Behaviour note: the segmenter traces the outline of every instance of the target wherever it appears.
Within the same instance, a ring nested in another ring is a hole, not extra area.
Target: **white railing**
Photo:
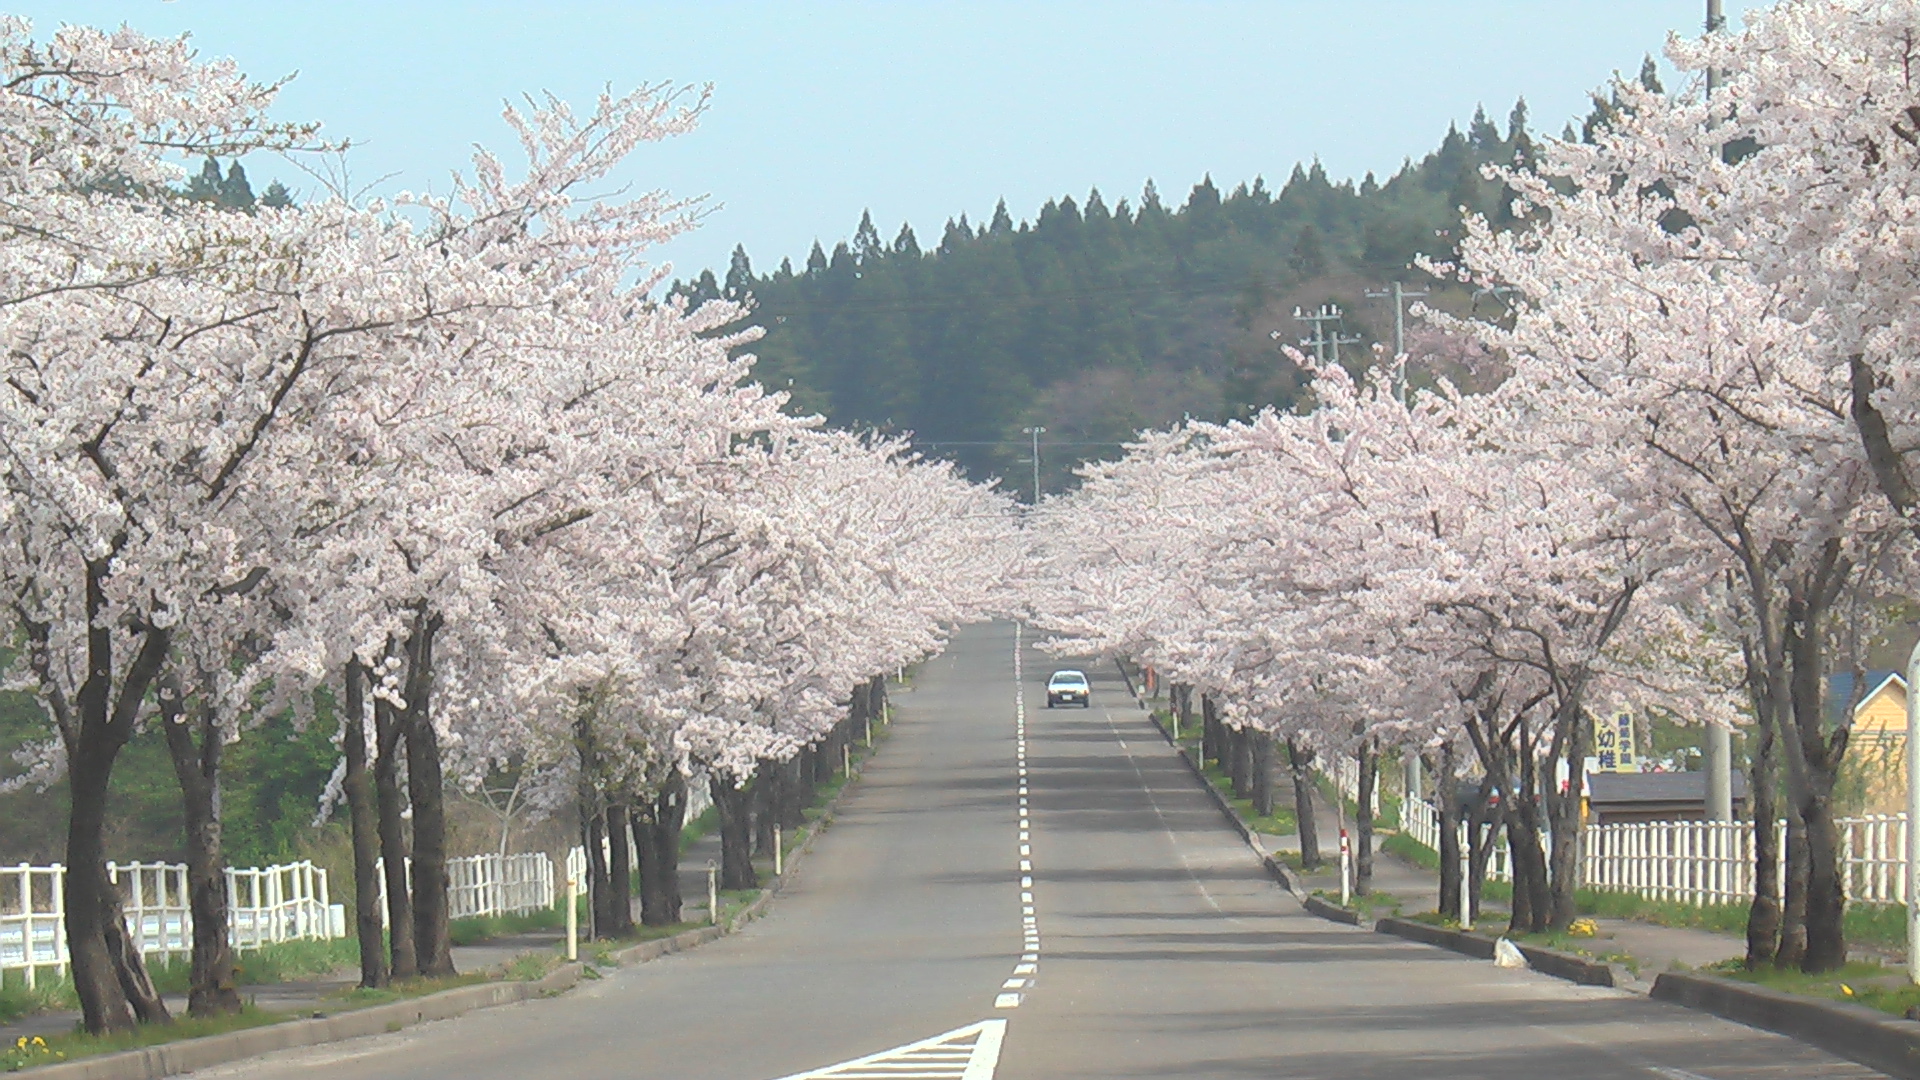
[[[330,903],[327,871],[308,862],[265,868],[228,869],[230,941],[242,948],[301,938],[344,937],[344,909]],[[0,866],[0,970],[22,970],[28,986],[33,987],[38,969],[50,968],[63,976],[68,963],[63,894],[65,866]],[[108,863],[108,876],[119,888],[130,933],[144,957],[166,959],[191,953],[192,926],[185,865],[160,863]]]
[[[1636,893],[1654,899],[1693,904],[1749,902],[1753,887],[1753,825],[1749,822],[1660,821],[1589,826],[1583,839],[1582,883],[1589,887]],[[1842,886],[1849,902],[1868,904],[1905,904],[1907,822],[1904,814],[1837,819]],[[1439,845],[1438,813],[1424,800],[1411,800],[1403,806],[1403,826],[1410,837],[1437,852]],[[1512,874],[1504,841],[1498,841],[1489,861],[1489,878],[1509,881]],[[1785,825],[1781,822],[1775,846],[1784,861]]]
[[[1432,805],[1424,799],[1406,799],[1402,803],[1401,827],[1411,838],[1437,853],[1440,848],[1440,825],[1438,813]]]
[[[263,868],[229,868],[226,872],[230,902],[230,939],[236,947],[247,948],[295,939],[327,939],[345,936],[344,908],[331,903],[328,871],[306,862]],[[190,936],[190,919],[182,922],[184,932]]]
[[[518,914],[553,906],[556,901],[555,874],[552,859],[542,851],[509,855],[490,854],[450,858],[447,862],[449,881],[449,918],[461,918]],[[389,925],[384,859],[377,859],[375,866],[379,909],[383,927]],[[410,857],[406,862],[409,883],[413,864]]]
[[[449,905],[450,917],[456,918],[524,913],[552,907],[555,901],[555,878],[553,862],[544,852],[508,855],[490,854],[451,859],[448,864],[450,880]]]
[[[1584,839],[1583,882],[1588,887],[1633,893],[1650,898],[1692,904],[1739,903],[1751,900],[1753,887],[1753,828],[1748,822],[1661,821],[1604,825],[1589,828]]]
[[[1907,899],[1907,819],[1904,813],[1839,819],[1843,890],[1849,901],[1867,903],[1905,903]]]
[[[1357,759],[1337,754],[1332,759],[1334,766],[1330,776],[1338,793],[1344,798],[1358,805],[1360,782],[1360,767]],[[1370,803],[1371,812],[1377,817],[1380,811],[1380,788],[1377,777],[1371,794]]]

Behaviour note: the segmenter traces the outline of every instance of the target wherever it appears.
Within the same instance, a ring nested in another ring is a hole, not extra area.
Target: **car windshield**
[[[1054,685],[1061,686],[1065,685],[1080,686],[1085,686],[1087,681],[1084,675],[1078,672],[1061,672],[1053,675],[1050,681]]]

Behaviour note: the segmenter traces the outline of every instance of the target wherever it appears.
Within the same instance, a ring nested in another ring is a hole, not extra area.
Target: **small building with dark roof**
[[[1625,773],[1596,772],[1588,774],[1590,824],[1596,825],[1656,821],[1706,821],[1707,772],[1659,772]],[[1747,778],[1742,772],[1732,773],[1732,797],[1736,819],[1744,817],[1747,803]]]

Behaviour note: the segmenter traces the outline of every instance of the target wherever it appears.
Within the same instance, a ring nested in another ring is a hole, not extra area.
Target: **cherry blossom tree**
[[[1465,274],[1510,285],[1520,299],[1509,325],[1479,324],[1481,338],[1510,358],[1514,371],[1497,395],[1531,403],[1538,428],[1615,447],[1619,466],[1606,472],[1613,497],[1672,523],[1679,557],[1690,561],[1701,614],[1744,656],[1740,678],[1760,730],[1754,780],[1758,884],[1749,931],[1749,957],[1827,970],[1845,961],[1832,789],[1848,737],[1828,724],[1827,675],[1837,666],[1864,667],[1864,645],[1878,627],[1872,597],[1903,578],[1907,555],[1863,430],[1857,359],[1831,353],[1829,317],[1809,315],[1807,284],[1783,277],[1753,223],[1740,215],[1762,187],[1790,182],[1768,152],[1725,151],[1744,131],[1695,94],[1671,98],[1629,90],[1624,113],[1589,146],[1548,146],[1537,177],[1512,177],[1534,227],[1502,235],[1476,223],[1462,251]],[[1772,771],[1776,751],[1785,762],[1789,803],[1790,865],[1807,868],[1787,881],[1785,928],[1774,878]]]

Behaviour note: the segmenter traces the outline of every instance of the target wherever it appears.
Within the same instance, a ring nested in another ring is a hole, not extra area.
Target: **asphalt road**
[[[212,1071],[225,1077],[520,1079],[533,1076],[762,1080],[794,1076],[1007,1078],[1118,1077],[1561,1080],[1807,1080],[1881,1076],[1788,1040],[1616,991],[1587,988],[1320,921],[1269,881],[1132,701],[1111,665],[1081,664],[1095,683],[1092,708],[1045,710],[1043,684],[1051,668],[1070,665],[1025,648],[1017,681],[1013,626],[970,627],[899,696],[894,733],[769,915],[739,934],[695,951],[612,973],[562,998],[502,1008],[375,1038],[285,1053]],[[883,1061],[856,1062],[898,1048],[912,1048]]]

